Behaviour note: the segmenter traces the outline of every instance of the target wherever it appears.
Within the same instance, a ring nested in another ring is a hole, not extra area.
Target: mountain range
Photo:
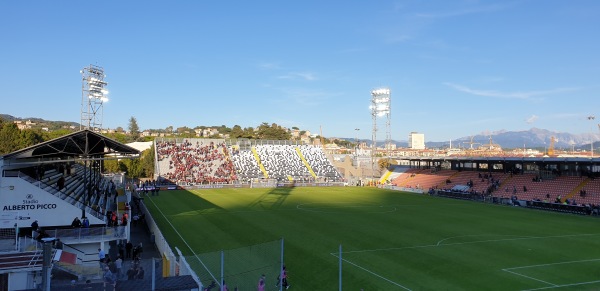
[[[533,128],[522,131],[512,131],[502,130],[494,132],[476,134],[472,136],[458,138],[454,140],[437,142],[431,141],[426,143],[426,148],[449,148],[451,143],[451,148],[472,148],[476,148],[490,144],[491,137],[491,143],[499,145],[505,149],[524,148],[544,148],[550,146],[552,137],[556,138],[555,139],[554,147],[558,149],[590,149],[590,141],[594,140],[598,144],[594,144],[595,147],[600,146],[600,134],[596,133],[573,134],[562,132],[556,132],[544,129]],[[392,141],[398,147],[408,147],[408,141]],[[382,146],[384,141],[378,141],[377,144]],[[368,143],[370,141],[365,140],[363,140]]]

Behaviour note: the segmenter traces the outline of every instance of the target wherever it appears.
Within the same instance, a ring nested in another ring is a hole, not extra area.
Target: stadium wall
[[[53,195],[18,177],[2,177],[0,184],[2,187],[0,197],[0,213],[3,215],[12,215],[16,217],[16,222],[19,227],[29,227],[34,220],[38,220],[41,227],[52,226],[70,225],[74,217],[81,217],[83,211],[75,206]],[[104,224],[104,222],[90,214],[88,217],[90,224]],[[14,227],[14,223],[9,226]]]
[[[163,264],[168,264],[168,270],[164,270],[163,275],[170,276],[191,275],[202,289],[202,285],[197,276],[187,263],[181,254],[176,256],[151,214],[143,202],[139,205],[141,210],[145,215],[147,225],[153,237],[155,246],[163,258]]]

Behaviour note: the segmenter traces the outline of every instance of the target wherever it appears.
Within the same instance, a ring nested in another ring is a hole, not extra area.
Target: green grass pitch
[[[285,238],[285,263],[289,272],[290,290],[337,290],[339,285],[339,244],[343,247],[342,282],[344,290],[542,290],[550,289],[571,290],[600,290],[600,220],[596,217],[588,217],[442,198],[371,188],[348,187],[318,188],[297,187],[266,189],[227,189],[180,191],[162,191],[159,196],[145,198],[145,203],[172,246],[176,246],[187,255],[237,248]],[[275,290],[276,270],[267,275],[267,290]],[[238,290],[256,290],[257,275],[253,274],[253,280]]]

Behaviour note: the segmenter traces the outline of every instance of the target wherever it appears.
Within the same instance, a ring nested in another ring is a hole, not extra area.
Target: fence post
[[[339,248],[339,291],[342,291],[342,246],[340,243]]]
[[[222,249],[221,254],[221,268],[220,273],[221,271],[221,276],[220,282],[221,280],[220,289],[222,291],[226,290],[224,288],[225,281],[224,283],[224,252]]]
[[[152,264],[152,291],[154,291],[155,290],[156,272],[154,257],[151,258]]]
[[[282,283],[283,279],[282,273],[283,275],[284,259],[284,238],[282,238],[281,241],[281,260],[279,272],[279,290],[282,291],[283,289]]]

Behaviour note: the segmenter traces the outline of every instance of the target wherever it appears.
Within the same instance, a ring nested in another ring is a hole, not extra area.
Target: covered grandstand
[[[467,158],[447,157],[445,158],[408,158],[403,161],[409,166],[397,167],[388,176],[388,187],[412,192],[436,194],[462,198],[488,200],[492,202],[562,211],[568,209],[585,214],[590,214],[600,206],[600,158],[541,158],[487,157]]]
[[[59,238],[64,246],[71,246],[67,249],[53,249],[54,267],[81,277],[82,264],[87,258],[84,250],[108,249],[109,242],[125,238],[127,226],[107,227],[109,215],[118,211],[117,206],[117,192],[118,182],[104,178],[100,172],[100,162],[105,159],[115,159],[136,158],[141,154],[137,150],[89,130],[83,130],[10,153],[0,158],[0,209],[2,209],[1,232],[0,274],[3,290],[17,290],[35,288],[39,283],[42,267],[42,258],[41,238]],[[73,227],[74,217],[85,221],[85,227]],[[31,229],[33,221],[39,225],[39,229]],[[97,260],[93,266],[98,269]]]

